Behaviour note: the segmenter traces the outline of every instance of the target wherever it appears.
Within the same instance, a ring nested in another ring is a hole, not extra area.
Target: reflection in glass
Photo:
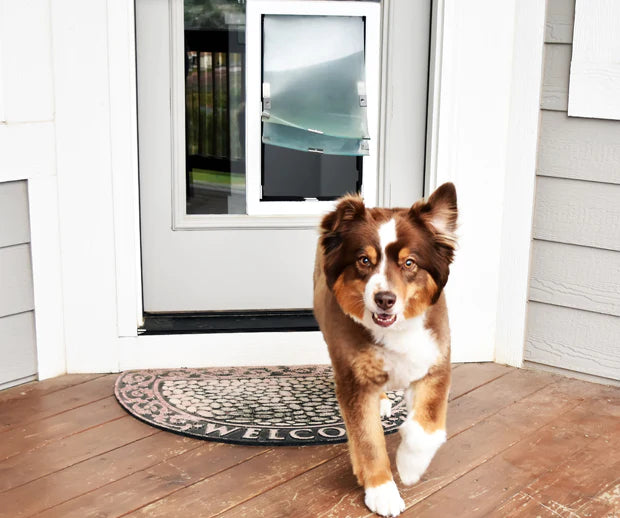
[[[184,0],[186,139],[186,170],[187,200],[186,209],[188,214],[245,214],[245,7],[236,0]]]
[[[364,21],[363,17],[333,16],[299,16],[265,15],[263,21],[263,115],[264,143],[299,149],[320,149],[324,153],[366,155],[369,147],[361,141],[369,139],[365,90]],[[350,142],[337,143],[340,138]]]

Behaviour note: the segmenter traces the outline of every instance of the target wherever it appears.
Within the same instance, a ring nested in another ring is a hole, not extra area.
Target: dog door
[[[378,108],[378,5],[348,2],[257,2],[248,2],[247,20],[248,49],[255,49],[257,55],[252,59],[248,58],[248,181],[247,206],[249,214],[317,214],[329,209],[331,201],[347,193],[361,192],[371,205],[376,203],[377,150],[376,135]],[[251,99],[258,99],[255,113],[250,106]]]

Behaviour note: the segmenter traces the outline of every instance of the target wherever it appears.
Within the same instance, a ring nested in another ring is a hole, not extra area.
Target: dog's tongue
[[[373,319],[375,323],[383,327],[388,327],[394,323],[396,319],[396,315],[382,314],[373,314]]]

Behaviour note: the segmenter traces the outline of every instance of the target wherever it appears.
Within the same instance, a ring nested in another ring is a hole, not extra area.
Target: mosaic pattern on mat
[[[115,395],[122,406],[136,417],[159,428],[204,439],[241,444],[268,445],[295,445],[346,442],[346,431],[335,396],[332,369],[327,366],[296,366],[292,367],[270,367],[152,370],[130,371],[120,375],[115,384]],[[407,416],[402,391],[387,393],[393,404],[392,417],[381,420],[385,433],[394,432]]]

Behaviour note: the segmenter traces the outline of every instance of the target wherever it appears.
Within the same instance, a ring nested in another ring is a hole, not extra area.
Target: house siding
[[[527,327],[524,357],[526,361],[616,380],[620,377],[620,122],[605,120],[567,117],[574,8],[574,0],[549,0],[547,10],[536,189]]]
[[[27,189],[27,181],[0,182],[0,389],[35,378],[37,371],[34,314],[33,283],[30,242]]]

